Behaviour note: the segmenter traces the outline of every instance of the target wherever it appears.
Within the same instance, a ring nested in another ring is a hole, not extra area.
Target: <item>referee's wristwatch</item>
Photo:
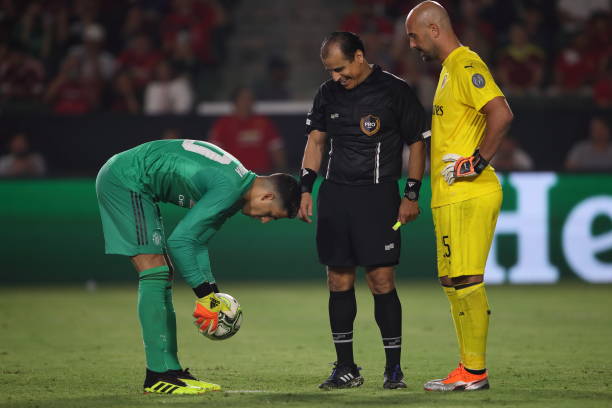
[[[421,187],[421,182],[422,181],[410,178],[407,180],[404,192],[404,197],[411,201],[418,201],[420,189]]]

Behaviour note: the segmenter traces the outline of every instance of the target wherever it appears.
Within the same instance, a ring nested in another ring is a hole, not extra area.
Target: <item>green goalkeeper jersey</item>
[[[207,243],[219,229],[226,219],[235,214],[243,205],[243,196],[256,178],[256,174],[247,170],[236,158],[214,145],[203,141],[187,140],[160,140],[143,144],[115,156],[112,160],[112,170],[128,188],[147,195],[157,202],[166,202],[190,209],[167,239],[167,247],[175,266],[185,278],[188,284],[194,287],[205,281],[210,282],[215,281],[211,271]]]

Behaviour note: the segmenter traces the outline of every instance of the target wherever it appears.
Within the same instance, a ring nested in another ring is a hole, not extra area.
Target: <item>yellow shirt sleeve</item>
[[[478,111],[487,103],[494,98],[500,96],[504,96],[494,80],[487,66],[482,61],[476,60],[466,60],[457,67],[458,87],[459,101],[464,104],[472,107]]]

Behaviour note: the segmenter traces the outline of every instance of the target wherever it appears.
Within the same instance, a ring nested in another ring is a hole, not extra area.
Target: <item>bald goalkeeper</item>
[[[442,66],[433,104],[431,150],[432,211],[436,235],[438,272],[439,280],[449,300],[460,351],[460,363],[446,378],[429,381],[423,387],[430,391],[480,390],[489,388],[488,373],[486,369],[485,356],[490,311],[483,281],[484,271],[502,200],[501,186],[493,168],[489,164],[512,120],[513,115],[504,96],[496,84],[487,66],[476,53],[461,44],[454,32],[447,11],[437,2],[425,1],[413,8],[406,18],[406,32],[412,49],[419,51],[424,61],[438,60]]]

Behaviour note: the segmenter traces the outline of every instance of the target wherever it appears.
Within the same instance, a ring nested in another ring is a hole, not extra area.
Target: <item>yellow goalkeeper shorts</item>
[[[502,201],[502,190],[494,192],[459,202],[450,204],[432,209],[436,238],[438,277],[447,276],[452,278],[464,275],[479,275],[484,274],[485,267]]]

